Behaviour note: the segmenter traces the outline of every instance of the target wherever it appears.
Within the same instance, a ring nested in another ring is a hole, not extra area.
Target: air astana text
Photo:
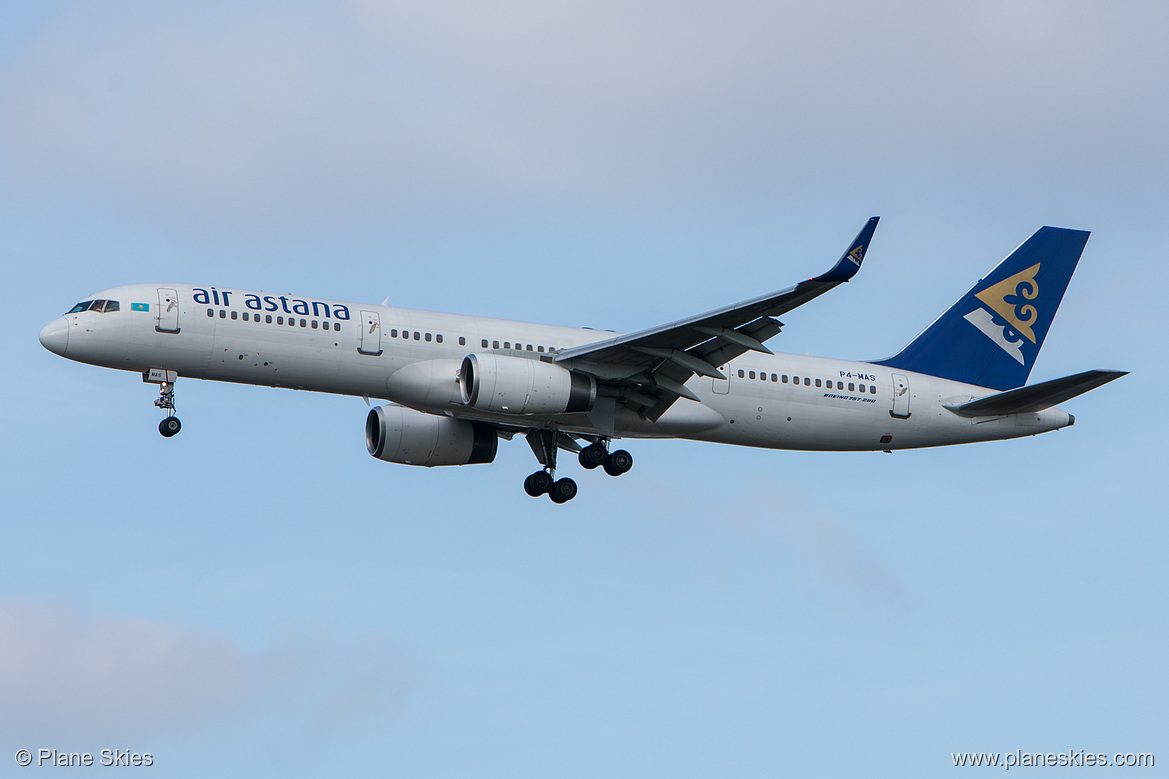
[[[331,304],[314,300],[294,299],[284,295],[279,296],[263,295],[227,290],[222,291],[213,287],[209,289],[193,288],[194,301],[199,304],[232,307],[231,295],[243,295],[243,305],[250,310],[275,312],[280,311],[284,313],[335,319],[346,321],[350,319],[350,313],[347,305]]]

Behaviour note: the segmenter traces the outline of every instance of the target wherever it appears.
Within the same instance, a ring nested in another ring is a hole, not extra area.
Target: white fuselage
[[[119,302],[118,311],[69,313],[46,328],[41,338],[51,350],[76,361],[141,373],[157,368],[177,372],[178,376],[384,399],[426,412],[532,428],[553,428],[590,435],[598,434],[587,414],[528,416],[482,412],[463,404],[457,379],[460,362],[470,353],[493,353],[537,359],[560,350],[611,338],[613,333],[488,318],[180,284],[118,286],[92,297]],[[767,448],[805,450],[889,450],[1021,437],[1065,427],[1073,418],[1058,409],[974,419],[958,416],[946,408],[993,394],[994,390],[866,363],[795,355],[750,352],[721,367],[728,380],[694,376],[685,385],[701,402],[680,398],[657,422],[619,408],[616,414],[614,437],[674,437]]]

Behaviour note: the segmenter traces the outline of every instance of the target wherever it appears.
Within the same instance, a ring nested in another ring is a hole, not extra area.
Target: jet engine
[[[514,414],[553,414],[590,411],[596,400],[597,390],[595,378],[568,370],[558,365],[540,360],[493,354],[472,354],[463,359],[459,376],[461,398],[464,404],[481,410]]]
[[[410,465],[431,466],[491,463],[496,455],[498,440],[495,430],[488,424],[428,414],[404,407],[390,405],[373,408],[367,416],[365,433],[367,448],[371,455],[382,460]]]

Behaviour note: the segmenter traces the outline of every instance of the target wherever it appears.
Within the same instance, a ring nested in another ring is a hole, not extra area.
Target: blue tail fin
[[[1024,386],[1088,239],[1090,232],[1043,226],[899,353],[876,364],[1001,390]]]

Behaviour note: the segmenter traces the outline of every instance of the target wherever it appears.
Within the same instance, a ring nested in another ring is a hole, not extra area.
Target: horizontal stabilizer
[[[957,406],[946,406],[951,412],[964,417],[1002,416],[1011,414],[1037,412],[1054,406],[1128,374],[1124,371],[1106,370],[1092,370],[1081,373],[1003,392]]]

